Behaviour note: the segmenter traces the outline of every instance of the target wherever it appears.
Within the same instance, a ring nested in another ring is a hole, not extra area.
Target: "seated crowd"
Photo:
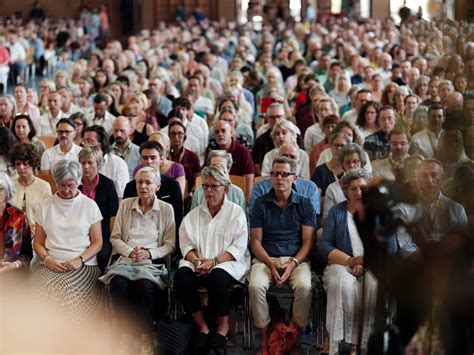
[[[266,297],[271,287],[288,287],[293,290],[292,319],[298,338],[310,321],[315,272],[319,274],[327,298],[326,321],[330,354],[367,348],[374,328],[379,280],[365,258],[368,237],[362,233],[358,223],[365,210],[364,190],[379,179],[401,184],[415,203],[409,204],[400,198],[394,206],[404,223],[391,232],[379,253],[418,268],[436,243],[443,243],[447,235],[469,236],[474,218],[474,34],[472,26],[442,19],[431,22],[416,19],[397,27],[393,20],[330,18],[321,23],[282,25],[281,20],[265,27],[258,37],[251,26],[188,19],[130,36],[124,46],[117,39],[98,45],[75,27],[85,26],[83,20],[71,21],[77,25],[66,27],[63,19],[47,31],[32,21],[17,26],[7,23],[0,28],[0,51],[7,48],[12,56],[34,48],[37,61],[44,59],[45,49],[56,51],[57,69],[39,82],[39,91],[19,80],[12,89],[13,95],[0,95],[0,281],[20,285],[28,281],[33,297],[59,305],[69,317],[81,323],[104,311],[104,284],[109,290],[114,309],[130,315],[141,340],[141,353],[151,353],[153,324],[168,310],[168,283],[185,311],[199,329],[193,343],[196,354],[225,346],[230,328],[231,285],[242,284],[248,288],[253,325],[262,332],[262,353],[267,354],[272,334],[271,302]],[[419,315],[411,330],[401,334],[403,345],[426,340],[417,328],[432,319],[428,313]],[[21,76],[25,58],[0,63]],[[201,287],[207,288],[208,300],[205,313],[200,299]],[[439,293],[433,303],[444,303]]]

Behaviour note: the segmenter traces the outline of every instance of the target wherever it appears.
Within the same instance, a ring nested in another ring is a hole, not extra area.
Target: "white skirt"
[[[330,339],[330,354],[337,354],[338,350],[338,344],[343,341],[349,344],[357,344],[360,314],[360,310],[362,306],[362,287],[365,283],[365,310],[361,349],[367,349],[368,338],[374,322],[377,288],[377,280],[370,272],[366,272],[359,280],[350,273],[348,267],[340,265],[330,265],[325,268],[323,276],[323,286],[327,294],[327,303],[326,326]]]

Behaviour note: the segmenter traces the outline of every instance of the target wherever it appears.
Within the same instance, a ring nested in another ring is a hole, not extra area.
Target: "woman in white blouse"
[[[24,143],[13,146],[9,153],[10,161],[11,165],[15,167],[18,177],[13,180],[17,192],[12,198],[10,203],[19,209],[26,213],[32,231],[34,232],[35,224],[34,216],[38,207],[44,200],[52,195],[51,188],[48,182],[34,176],[34,171],[39,168],[40,159],[34,145]]]
[[[245,214],[241,207],[230,201],[225,197],[231,182],[225,170],[220,166],[210,166],[204,168],[201,173],[203,184],[204,198],[201,205],[192,210],[183,220],[179,232],[180,247],[183,258],[175,275],[174,282],[176,293],[186,312],[191,315],[199,330],[194,346],[195,353],[204,353],[213,348],[221,348],[226,344],[229,327],[229,309],[230,299],[229,286],[238,282],[243,282],[250,267],[250,256],[248,250],[248,230]],[[216,332],[211,334],[203,313],[197,288],[205,286],[208,292],[208,308],[216,318],[217,322]]]

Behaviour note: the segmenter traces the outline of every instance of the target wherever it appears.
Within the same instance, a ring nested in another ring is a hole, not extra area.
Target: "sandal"
[[[219,349],[224,348],[227,343],[228,339],[228,337],[226,336],[224,336],[218,333],[213,333],[210,338],[209,344],[210,348],[215,348]]]

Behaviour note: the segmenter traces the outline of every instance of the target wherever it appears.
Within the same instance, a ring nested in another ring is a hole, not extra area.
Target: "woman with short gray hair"
[[[353,169],[361,169],[367,162],[365,153],[360,146],[354,143],[351,143],[342,148],[338,155],[338,160],[342,167],[345,173]],[[323,222],[324,224],[329,211],[335,204],[347,200],[341,188],[339,181],[337,181],[330,184],[327,189],[324,202],[323,217]]]
[[[210,177],[213,178],[218,181],[224,186],[227,186],[231,184],[231,182],[229,176],[226,172],[221,166],[211,165],[207,167],[204,167],[201,173],[201,174],[203,181],[206,177]]]
[[[212,150],[209,154],[207,160],[207,167],[220,167],[220,174],[225,174],[229,181],[228,188],[228,192],[226,193],[227,199],[241,206],[244,211],[246,208],[246,201],[244,193],[241,188],[235,185],[230,182],[230,178],[228,174],[233,162],[232,155],[223,150]],[[192,199],[190,208],[191,210],[201,205],[202,201],[204,197],[204,191],[202,186],[200,186],[195,189]]]
[[[55,164],[52,170],[52,174],[54,179],[57,184],[64,180],[75,180],[78,184],[82,177],[82,170],[81,165],[77,161],[73,161],[64,159],[62,159]]]
[[[62,308],[67,315],[80,322],[85,322],[98,313],[101,304],[100,291],[97,280],[101,273],[97,263],[97,253],[101,250],[102,244],[101,220],[103,219],[97,204],[78,190],[82,175],[81,165],[77,162],[62,159],[55,164],[52,171],[57,187],[57,193],[46,199],[38,208],[35,215],[36,225],[34,243],[34,249],[41,263],[32,275],[33,289],[37,297],[46,301],[51,301]]]
[[[0,229],[4,234],[4,238],[0,239],[2,253],[0,255],[0,281],[6,281],[8,276],[13,276],[11,281],[16,283],[19,275],[28,269],[30,261],[32,257],[31,240],[31,234],[27,217],[24,212],[9,204],[8,201],[15,195],[15,188],[12,182],[6,173],[0,171]]]
[[[377,281],[370,271],[364,268],[364,247],[353,216],[363,209],[362,192],[371,176],[363,169],[355,169],[347,172],[341,179],[343,187],[347,200],[334,205],[329,212],[328,219],[318,246],[320,256],[327,264],[323,276],[323,286],[327,293],[327,307],[326,328],[329,334],[330,354],[337,354],[340,343],[350,344],[354,350],[358,342],[358,329],[363,329],[361,349],[367,349],[369,335],[374,322],[377,288]],[[394,254],[397,250],[396,239],[392,236],[388,241],[387,252]],[[365,310],[363,326],[359,326],[360,315],[358,313],[361,308]],[[365,304],[361,305],[363,291]]]

